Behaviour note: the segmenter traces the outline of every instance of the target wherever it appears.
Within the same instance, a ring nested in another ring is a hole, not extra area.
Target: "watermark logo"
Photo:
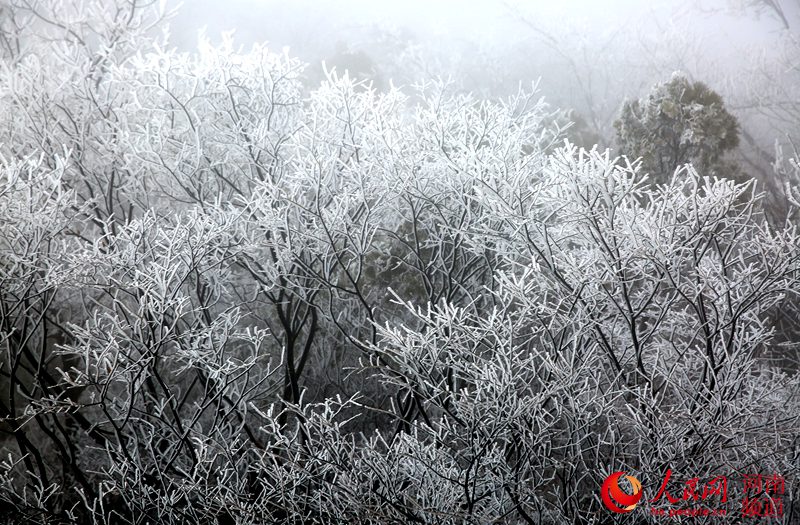
[[[613,513],[622,514],[631,512],[641,504],[643,508],[640,512],[647,512],[651,515],[674,518],[697,517],[723,517],[735,514],[738,509],[733,505],[739,501],[738,514],[743,518],[782,518],[784,510],[782,498],[786,493],[786,480],[778,474],[767,475],[761,474],[738,474],[730,487],[728,476],[720,475],[703,481],[700,477],[692,477],[687,480],[673,480],[671,468],[667,470],[654,496],[650,491],[656,488],[648,489],[649,495],[645,500],[641,483],[637,478],[622,471],[614,472],[603,480],[601,491],[601,499],[606,508]],[[623,489],[619,484],[624,476],[631,488]]]
[[[642,496],[642,486],[638,479],[621,471],[613,473],[606,478],[601,487],[601,497],[604,504],[608,509],[616,513],[626,513],[631,511],[636,507]],[[622,490],[619,484],[619,480],[624,475],[632,487],[632,494],[629,494]]]

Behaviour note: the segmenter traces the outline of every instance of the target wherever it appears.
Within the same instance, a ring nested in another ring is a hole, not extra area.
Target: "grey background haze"
[[[778,0],[779,13],[760,0],[646,1],[618,0],[611,2],[568,0],[562,2],[489,0],[469,2],[450,0],[373,1],[361,0],[329,1],[237,0],[233,1],[186,0],[171,21],[171,44],[183,50],[193,50],[201,31],[213,42],[219,42],[223,32],[234,31],[235,44],[247,49],[255,42],[267,42],[271,50],[283,49],[307,63],[306,75],[310,88],[325,79],[322,64],[371,82],[374,89],[385,90],[391,83],[400,87],[436,77],[451,78],[455,88],[484,97],[506,96],[540,78],[539,91],[555,106],[573,110],[573,119],[579,121],[587,142],[613,147],[613,122],[624,99],[644,96],[652,84],[668,79],[673,71],[682,71],[718,91],[746,128],[753,151],[742,150],[756,170],[770,169],[758,159],[774,148],[774,141],[797,134],[796,119],[784,121],[769,109],[798,103],[800,0]],[[179,3],[169,0],[167,5],[174,8]]]

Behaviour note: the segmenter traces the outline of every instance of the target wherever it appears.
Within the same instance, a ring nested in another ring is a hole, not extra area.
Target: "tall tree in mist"
[[[737,174],[736,166],[725,159],[725,154],[737,147],[739,127],[736,118],[728,112],[721,97],[702,82],[692,82],[685,76],[676,72],[669,81],[654,86],[645,98],[624,102],[619,118],[615,122],[616,140],[620,153],[631,158],[641,158],[643,171],[650,174],[654,182],[661,183],[666,182],[680,166],[691,163],[700,171],[709,175],[734,178]]]

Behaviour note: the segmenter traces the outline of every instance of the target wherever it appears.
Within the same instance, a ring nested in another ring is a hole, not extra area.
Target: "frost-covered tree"
[[[645,479],[660,479],[666,466],[697,476],[724,471],[733,476],[758,468],[797,480],[798,375],[778,362],[772,309],[799,292],[800,241],[795,227],[770,228],[755,211],[762,197],[751,185],[700,174],[690,166],[666,185],[651,186],[636,163],[562,143],[558,115],[530,90],[503,100],[485,101],[438,83],[380,93],[348,76],[331,73],[309,93],[301,84],[302,63],[260,45],[240,52],[229,37],[216,46],[204,39],[192,54],[165,49],[153,31],[163,12],[121,0],[114,2],[33,2],[12,6],[14,43],[1,55],[0,112],[0,387],[0,512],[11,521],[103,523],[575,523],[601,521],[597,490],[605,474],[625,468]],[[785,507],[796,509],[797,487],[789,481]],[[639,523],[652,518],[637,512],[621,520]]]
[[[739,175],[736,166],[725,158],[725,153],[737,147],[739,140],[739,126],[736,118],[728,112],[721,97],[702,82],[693,82],[680,73],[675,73],[669,81],[654,86],[645,98],[625,102],[615,123],[617,145],[621,154],[634,158],[641,158],[644,171],[650,174],[655,183],[667,182],[679,166],[690,163],[703,172],[723,177],[735,178]]]

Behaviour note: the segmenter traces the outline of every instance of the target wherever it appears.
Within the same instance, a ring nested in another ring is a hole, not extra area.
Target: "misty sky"
[[[540,91],[555,106],[577,110],[600,133],[607,136],[623,99],[642,96],[654,83],[668,79],[673,71],[682,71],[692,78],[707,82],[734,106],[746,107],[763,87],[742,83],[740,78],[757,78],[750,73],[784,51],[776,43],[783,24],[771,12],[735,8],[755,0],[681,0],[663,1],[619,0],[612,1],[578,0],[549,1],[489,0],[468,2],[453,0],[372,1],[366,0],[231,0],[186,0],[171,23],[171,43],[182,50],[194,49],[201,28],[212,41],[218,41],[222,32],[233,30],[235,43],[245,49],[256,42],[266,42],[273,51],[288,48],[290,54],[309,64],[307,71],[310,87],[324,78],[322,62],[340,72],[345,69],[374,81],[377,89],[387,88],[389,81],[400,86],[436,77],[454,78],[462,89],[480,96],[504,96],[540,78]],[[782,1],[793,32],[800,30],[800,2]],[[178,2],[167,0],[172,7]]]
[[[603,2],[592,0],[532,1],[514,3],[502,0],[488,0],[468,2],[449,0],[370,1],[366,0],[297,0],[290,2],[279,0],[237,0],[222,2],[215,0],[186,0],[172,24],[174,41],[182,47],[191,47],[195,40],[198,29],[205,27],[209,36],[213,37],[226,30],[236,30],[237,41],[245,45],[257,41],[266,41],[277,47],[287,46],[301,54],[309,50],[335,49],[337,42],[358,40],[365,26],[376,25],[409,29],[420,35],[446,35],[453,39],[467,39],[501,44],[525,38],[525,28],[520,26],[515,11],[520,11],[543,26],[572,25],[600,34],[629,28],[642,29],[642,22],[652,24],[652,31],[657,32],[672,24],[689,27],[701,35],[706,44],[715,48],[735,48],[762,40],[764,34],[777,29],[780,25],[767,15],[756,23],[751,19],[716,13],[712,16],[706,13],[727,7],[725,0],[701,3],[682,1],[644,2],[640,0],[618,0]]]

